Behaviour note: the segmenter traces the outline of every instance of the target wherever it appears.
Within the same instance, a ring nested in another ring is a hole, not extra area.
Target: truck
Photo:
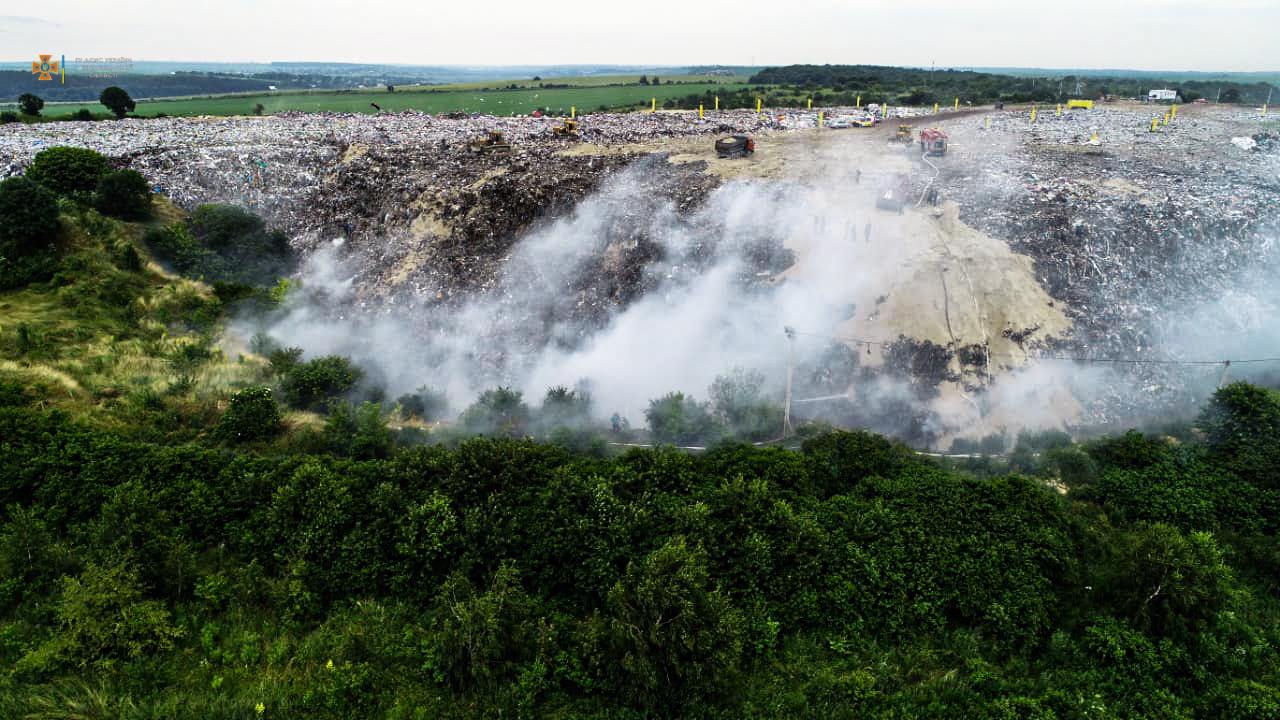
[[[946,133],[939,129],[935,128],[929,128],[919,132],[919,142],[922,153],[931,156],[944,156],[948,148],[948,137]]]

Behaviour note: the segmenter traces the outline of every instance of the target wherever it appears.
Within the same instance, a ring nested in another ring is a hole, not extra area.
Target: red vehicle
[[[948,146],[948,137],[946,133],[939,129],[935,128],[931,128],[920,131],[919,136],[921,151],[927,155],[934,156],[945,156]]]

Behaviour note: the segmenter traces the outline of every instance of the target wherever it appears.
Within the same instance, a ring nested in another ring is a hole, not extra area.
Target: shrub
[[[387,425],[387,420],[379,404],[372,402],[365,402],[356,407],[345,401],[333,399],[330,403],[324,430],[324,438],[331,452],[341,456],[359,459],[381,459],[389,456],[393,446],[393,436]]]
[[[431,421],[441,419],[447,414],[449,406],[448,401],[443,392],[426,386],[421,386],[412,393],[402,395],[397,399],[403,418],[418,417],[425,421]]]
[[[12,111],[4,111],[0,113],[0,124],[4,124],[15,123],[19,121],[18,114]]]
[[[716,433],[717,425],[706,404],[701,403],[679,392],[672,392],[658,399],[651,400],[644,414],[651,433],[658,442],[684,444],[700,441],[710,440]]]
[[[239,208],[221,205],[204,205],[197,208],[185,222],[164,229],[150,231],[144,239],[156,254],[184,275],[214,281],[256,285],[272,283],[292,270],[294,258],[286,236],[281,232],[268,230],[260,217]]]
[[[1215,459],[1244,479],[1269,487],[1280,487],[1280,400],[1275,392],[1245,383],[1235,383],[1217,390],[1197,420],[1197,425],[1204,433]]]
[[[169,614],[161,602],[144,600],[140,581],[136,571],[124,565],[89,566],[80,576],[63,578],[61,595],[55,611],[61,630],[58,636],[33,653],[61,659],[80,667],[90,666],[109,659],[137,659],[159,651],[168,651],[183,632],[171,624]]]
[[[103,214],[126,219],[141,219],[150,215],[151,190],[146,178],[136,171],[129,169],[124,169],[104,175],[96,187],[94,201],[96,209]]]
[[[461,424],[467,432],[478,434],[518,437],[526,435],[529,421],[529,409],[523,400],[522,393],[506,388],[500,387],[496,389],[486,391],[461,415]]]
[[[109,166],[106,158],[91,149],[60,146],[47,149],[37,154],[26,171],[26,177],[59,194],[67,194],[93,191],[102,177],[109,171]]]
[[[521,587],[519,574],[513,564],[504,561],[495,573],[488,588],[478,592],[464,576],[455,573],[441,588],[438,598],[430,649],[432,666],[439,680],[459,688],[492,685],[495,681],[508,680],[529,652],[533,633],[529,621],[532,603]]]
[[[94,116],[88,109],[82,108],[76,112],[74,116],[75,120],[80,121],[94,121]]]
[[[363,376],[363,372],[345,357],[330,355],[294,365],[287,369],[281,381],[281,389],[286,402],[293,406],[305,409],[317,409],[330,399],[340,396],[351,390]]]
[[[31,254],[50,245],[58,230],[58,208],[56,200],[49,191],[27,178],[15,177],[0,182],[0,255],[13,259]]]
[[[228,443],[245,442],[268,439],[278,434],[282,426],[282,415],[269,387],[250,387],[239,392],[231,397],[228,409],[220,418],[214,430],[214,436]]]

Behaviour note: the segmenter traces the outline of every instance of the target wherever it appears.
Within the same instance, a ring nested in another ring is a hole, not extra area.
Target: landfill
[[[345,261],[354,273],[352,311],[375,313],[406,304],[460,308],[477,293],[525,298],[524,277],[509,268],[519,242],[553,219],[566,217],[628,168],[636,179],[625,194],[602,193],[613,219],[599,227],[577,275],[554,300],[530,309],[513,300],[493,332],[526,327],[524,344],[496,343],[490,354],[473,359],[501,376],[505,355],[575,338],[554,337],[553,318],[587,331],[606,327],[615,310],[663,287],[663,278],[697,273],[717,254],[712,240],[695,242],[680,259],[665,258],[644,220],[672,207],[693,237],[717,238],[702,205],[727,176],[704,161],[674,160],[676,145],[686,151],[692,138],[729,134],[748,134],[766,138],[798,134],[872,142],[912,162],[912,193],[937,195],[959,206],[959,220],[1032,259],[1036,279],[1072,322],[1069,336],[1048,338],[1036,326],[1008,328],[1002,337],[1035,354],[1142,361],[1117,366],[1124,380],[1088,402],[1080,423],[1124,423],[1168,409],[1193,407],[1203,400],[1204,385],[1190,382],[1185,367],[1160,362],[1192,358],[1188,350],[1169,345],[1167,316],[1202,306],[1238,289],[1244,274],[1274,267],[1280,193],[1280,137],[1256,111],[1200,107],[1175,117],[1162,105],[1100,106],[1088,112],[1022,108],[935,115],[922,108],[890,108],[889,118],[942,127],[952,136],[947,158],[915,159],[912,148],[885,143],[896,124],[823,132],[818,111],[717,112],[597,113],[579,116],[576,136],[557,134],[562,117],[435,116],[417,112],[365,114],[285,113],[267,117],[138,119],[0,126],[0,178],[21,173],[37,152],[56,145],[87,146],[143,173],[159,192],[183,208],[219,201],[248,206],[288,233],[305,254],[341,239]],[[945,362],[972,360],[968,378],[985,377],[990,352],[977,344],[945,350],[903,337],[915,358],[923,346],[943,358],[928,387],[961,376]],[[789,257],[780,237],[761,236],[751,251],[743,282],[766,279],[787,267]],[[503,152],[478,151],[476,141],[498,133]],[[825,108],[828,118],[863,112],[853,108]]]

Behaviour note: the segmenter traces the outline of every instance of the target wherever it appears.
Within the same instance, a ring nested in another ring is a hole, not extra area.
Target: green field
[[[248,115],[259,102],[267,114],[286,111],[375,112],[370,103],[376,103],[385,111],[417,110],[430,113],[461,111],[499,115],[526,114],[538,109],[568,112],[571,106],[584,113],[602,107],[614,108],[647,104],[654,97],[661,104],[665,99],[718,90],[727,92],[746,87],[739,78],[716,78],[718,82],[704,76],[679,76],[680,84],[653,86],[618,83],[635,82],[639,76],[547,79],[547,83],[574,84],[569,88],[545,89],[528,80],[487,82],[445,86],[416,86],[399,88],[393,93],[382,90],[330,91],[300,91],[139,101],[134,114],[141,116],[166,115]],[[45,116],[58,117],[85,108],[96,114],[104,112],[104,108],[96,103],[50,104],[44,109]],[[485,89],[512,84],[535,85],[516,90]]]

